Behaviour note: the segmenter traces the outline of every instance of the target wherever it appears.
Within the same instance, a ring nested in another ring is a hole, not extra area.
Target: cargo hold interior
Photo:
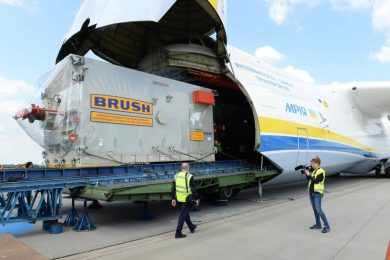
[[[215,94],[214,119],[214,140],[220,144],[220,150],[216,157],[217,160],[230,159],[247,159],[254,156],[255,148],[255,142],[256,128],[253,113],[250,105],[245,96],[238,87],[232,84],[230,87],[207,83],[205,82],[193,82],[196,84],[213,90]]]

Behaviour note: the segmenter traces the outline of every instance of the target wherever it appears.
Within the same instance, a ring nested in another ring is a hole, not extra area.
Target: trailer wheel
[[[226,201],[230,200],[233,196],[234,192],[233,193],[233,188],[231,187],[227,187],[223,189],[222,189],[220,193],[220,199],[222,200],[226,200]]]
[[[227,188],[222,188],[215,191],[211,193],[205,194],[205,197],[209,200],[216,202],[227,202],[241,190],[237,189],[233,189],[232,187],[225,187]]]

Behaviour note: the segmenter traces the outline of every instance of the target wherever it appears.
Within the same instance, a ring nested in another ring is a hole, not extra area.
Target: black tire
[[[240,189],[229,187],[225,187],[227,188],[223,188],[211,193],[206,194],[202,195],[206,198],[204,199],[215,202],[227,202],[229,201],[241,191]]]
[[[228,201],[233,197],[234,193],[234,191],[232,187],[226,187],[221,190],[219,194],[219,198],[220,200],[224,200]]]

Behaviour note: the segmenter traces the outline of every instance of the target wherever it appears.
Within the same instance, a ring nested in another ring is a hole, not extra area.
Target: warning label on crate
[[[152,127],[153,125],[153,118],[136,117],[106,113],[97,112],[93,111],[90,115],[90,120],[93,122],[106,123],[115,124],[128,125],[141,126],[145,126]]]
[[[191,141],[204,141],[205,137],[205,135],[203,131],[192,131],[191,134]]]

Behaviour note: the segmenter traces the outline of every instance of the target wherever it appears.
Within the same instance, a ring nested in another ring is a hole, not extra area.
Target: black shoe
[[[329,233],[330,232],[330,228],[329,227],[325,227],[322,229],[322,233]]]
[[[187,236],[181,233],[178,234],[175,234],[175,238],[177,239],[181,238],[185,238]]]
[[[314,225],[309,228],[313,230],[315,229],[319,229],[323,228],[319,225]]]
[[[193,226],[190,230],[191,233],[195,233],[195,231],[197,227],[197,225],[193,225]]]

